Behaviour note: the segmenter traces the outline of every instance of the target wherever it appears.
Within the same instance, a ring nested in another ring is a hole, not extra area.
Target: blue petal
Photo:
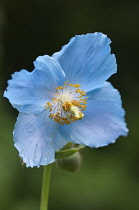
[[[38,113],[44,109],[44,105],[53,98],[53,95],[55,91],[55,87],[60,86],[58,85],[63,85],[64,81],[64,73],[57,61],[51,57],[46,55],[38,57],[34,63],[35,67],[35,69],[33,72],[29,72],[25,70],[21,70],[20,72],[17,72],[12,75],[12,80],[9,80],[8,83],[7,91],[4,92],[4,96],[8,98],[11,103],[18,111],[30,114],[34,113]]]
[[[26,167],[31,167],[50,164],[51,163],[55,161],[55,150],[58,150],[62,148],[67,142],[61,138],[60,134],[58,132],[58,124],[48,117],[49,113],[47,110],[46,110],[42,112],[34,115],[30,115],[22,113],[19,114],[15,127],[14,134],[14,138],[15,146],[18,150],[19,152],[19,156],[23,158],[23,162],[26,163]]]
[[[71,39],[69,43],[63,47],[61,51],[54,54],[53,55],[53,56],[60,64],[66,75],[66,80],[73,84],[76,83],[81,84],[83,89],[87,91],[97,88],[102,87],[105,81],[113,74],[117,71],[117,69],[116,60],[114,55],[111,55],[110,42],[111,42],[109,38],[105,35],[101,33],[97,33],[82,35],[78,35]]]
[[[56,124],[58,130],[59,131],[54,133],[56,134],[53,140],[54,141],[54,145],[55,151],[57,151],[61,149],[63,147],[68,143],[67,139],[63,136],[63,134],[59,132],[61,125],[60,125],[57,123],[56,122],[57,126]]]
[[[68,141],[75,142],[73,143],[83,144],[92,147],[100,147],[108,145],[110,143],[114,143],[118,137],[122,135],[126,137],[128,130],[125,123],[124,118],[124,111],[121,106],[121,100],[119,92],[115,89],[114,89],[110,83],[106,82],[103,88],[97,89],[89,93],[88,96],[89,97],[87,107],[85,111],[84,110],[84,115],[83,119],[74,123],[69,126],[71,127],[65,127],[62,131],[64,136],[69,136]]]
[[[49,123],[49,126],[47,126],[48,120],[46,119],[44,111],[43,112],[35,115],[30,115],[22,113],[19,114],[15,127],[14,134],[14,138],[15,146],[18,150],[19,152],[19,156],[23,158],[23,162],[26,163],[26,167],[31,167],[43,165],[46,165],[55,161],[54,155],[55,151],[54,152],[53,137],[53,130],[50,124],[51,120]]]

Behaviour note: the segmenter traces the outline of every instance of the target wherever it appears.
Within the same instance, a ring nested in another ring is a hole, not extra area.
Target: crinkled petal
[[[25,71],[27,70],[22,70],[19,72],[17,72],[12,75],[12,79],[8,81],[8,84],[7,91],[4,92],[4,96],[8,98],[10,102],[18,111],[30,114],[37,113],[43,110],[44,108],[45,103],[46,103],[52,99],[55,88],[56,87],[60,85],[63,85],[64,81],[64,73],[60,66],[56,60],[49,56],[45,55],[46,56],[42,56],[38,57],[34,63],[35,67],[35,70],[31,72]]]
[[[113,74],[117,71],[117,68],[115,56],[111,53],[110,43],[111,43],[110,39],[105,35],[101,33],[95,33],[83,35],[78,35],[72,38],[68,44],[64,46],[63,47],[61,51],[54,54],[53,55],[53,56],[60,64],[66,75],[66,80],[73,84],[76,83],[80,84],[85,91],[88,91],[97,88],[102,87],[105,81]]]
[[[126,136],[128,131],[124,119],[124,111],[121,106],[121,100],[119,92],[115,89],[113,87],[110,83],[106,82],[103,88],[97,89],[88,93],[88,98],[89,96],[87,107],[85,111],[84,110],[84,115],[83,119],[71,124],[68,128],[68,126],[63,126],[66,128],[61,128],[61,132],[63,132],[63,135],[67,137],[69,136],[68,141],[75,142],[73,143],[83,144],[92,147],[100,147],[108,145],[110,143],[114,143],[119,136]]]
[[[58,124],[48,117],[49,114],[47,110],[45,110],[40,113],[33,115],[22,113],[19,114],[15,127],[14,134],[14,138],[15,146],[19,152],[19,156],[23,158],[23,162],[26,163],[26,167],[31,167],[50,164],[51,163],[55,161],[55,150],[58,150],[66,144],[67,143],[63,140],[58,132]],[[54,142],[57,140],[57,143]]]

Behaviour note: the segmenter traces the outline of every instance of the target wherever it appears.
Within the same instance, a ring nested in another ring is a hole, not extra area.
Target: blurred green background
[[[2,95],[7,85],[7,81],[12,73],[23,68],[33,71],[33,62],[38,55],[51,54],[60,50],[62,45],[68,43],[69,39],[76,34],[84,34],[97,31],[107,34],[112,41],[112,52],[116,54],[118,65],[118,74],[113,75],[110,80],[115,87],[120,91],[123,101],[123,106],[126,111],[126,121],[130,130],[128,138],[120,137],[115,144],[112,144],[107,147],[96,149],[87,148],[82,151],[82,155],[83,163],[81,169],[75,175],[61,170],[55,165],[52,172],[49,208],[51,210],[57,209],[76,210],[110,210],[139,209],[139,143],[138,139],[139,133],[139,126],[138,97],[139,86],[138,82],[139,74],[139,57],[139,1],[126,1],[82,0],[78,1],[66,0],[53,0],[49,1],[45,0],[0,0],[0,92],[1,96],[0,101],[0,210],[39,210],[40,197],[43,167],[37,168],[27,168],[21,164],[18,154],[13,145],[12,133],[18,112],[12,108],[7,99],[3,98]]]

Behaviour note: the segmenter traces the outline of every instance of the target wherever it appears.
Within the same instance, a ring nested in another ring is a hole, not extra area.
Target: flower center
[[[86,100],[89,98],[85,97],[86,95],[85,91],[84,91],[80,89],[81,85],[68,83],[68,81],[66,81],[63,86],[56,87],[55,97],[53,98],[51,102],[46,103],[45,108],[50,111],[50,113],[49,117],[58,123],[62,124],[62,125],[66,124],[70,124],[72,122],[76,122],[74,121],[81,120],[84,116],[84,114],[82,113],[86,108],[86,104],[87,104]]]

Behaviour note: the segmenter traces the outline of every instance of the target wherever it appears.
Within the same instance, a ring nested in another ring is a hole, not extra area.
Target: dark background
[[[51,181],[49,208],[51,210],[57,209],[76,210],[110,210],[139,209],[139,140],[138,142],[139,128],[138,96],[139,88],[138,79],[139,73],[139,1],[124,1],[82,0],[78,1],[66,0],[53,0],[49,1],[45,0],[0,0],[0,92],[1,96],[0,101],[0,209],[5,210],[39,210],[41,182],[43,167],[37,168],[27,168],[21,164],[18,154],[13,145],[12,133],[18,112],[12,108],[7,99],[3,99],[2,95],[7,85],[7,81],[12,73],[21,69],[33,70],[33,62],[37,56],[47,54],[51,55],[55,52],[60,50],[62,45],[68,43],[69,39],[76,34],[84,34],[97,31],[105,33],[112,41],[112,52],[116,55],[118,66],[118,73],[112,76],[110,80],[115,87],[120,91],[123,101],[123,106],[126,111],[126,121],[130,130],[128,138],[120,137],[117,142],[106,147],[95,149],[87,148],[82,151],[83,164],[79,172],[72,174],[61,170],[54,164]]]

